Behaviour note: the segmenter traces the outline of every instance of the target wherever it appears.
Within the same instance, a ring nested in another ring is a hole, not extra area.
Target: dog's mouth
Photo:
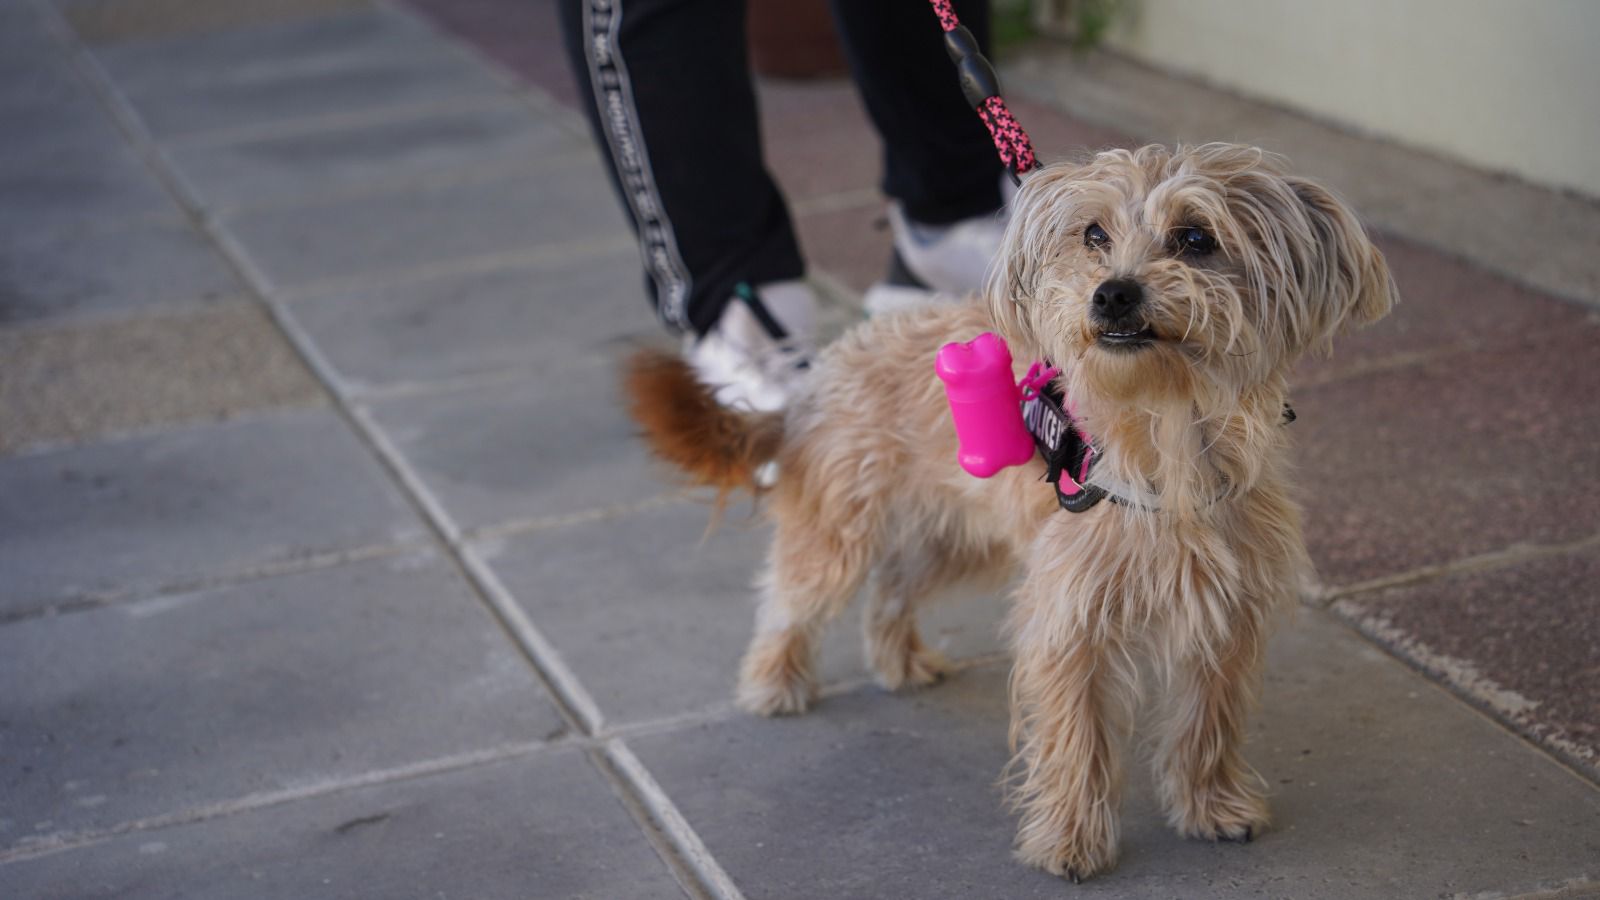
[[[1097,345],[1105,349],[1122,352],[1133,351],[1152,345],[1159,339],[1152,327],[1146,325],[1136,329],[1126,326],[1103,329],[1096,338]]]

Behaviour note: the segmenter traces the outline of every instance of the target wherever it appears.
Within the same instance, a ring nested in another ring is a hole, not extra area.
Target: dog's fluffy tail
[[[646,348],[633,354],[626,365],[623,385],[632,419],[642,428],[645,441],[655,455],[683,471],[694,485],[712,487],[717,491],[719,503],[735,490],[760,491],[755,478],[756,468],[776,457],[784,435],[782,413],[756,413],[731,410],[717,403],[712,390],[699,381],[688,364],[676,354]]]

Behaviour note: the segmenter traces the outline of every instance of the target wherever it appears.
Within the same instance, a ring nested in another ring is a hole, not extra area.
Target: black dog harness
[[[1101,456],[1090,438],[1085,435],[1065,407],[1064,394],[1050,382],[1039,386],[1024,402],[1022,409],[1023,419],[1047,468],[1045,481],[1053,485],[1060,508],[1072,513],[1083,513],[1107,499],[1116,504],[1135,508],[1154,509],[1151,505],[1111,493],[1099,486],[1089,483],[1090,476]],[[1286,402],[1283,407],[1283,425],[1291,424],[1297,417],[1291,406]]]
[[[1045,480],[1053,485],[1061,508],[1073,513],[1083,513],[1108,497],[1117,503],[1127,505],[1128,501],[1109,493],[1101,487],[1086,483],[1099,456],[1091,441],[1086,439],[1069,413],[1065,410],[1063,393],[1052,384],[1044,384],[1022,405],[1023,419],[1047,468]]]

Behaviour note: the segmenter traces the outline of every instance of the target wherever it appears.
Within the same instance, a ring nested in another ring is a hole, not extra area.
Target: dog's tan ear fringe
[[[1288,182],[1309,213],[1311,224],[1324,257],[1309,275],[1313,291],[1328,295],[1320,299],[1337,303],[1325,327],[1325,339],[1356,326],[1368,325],[1386,316],[1398,300],[1398,291],[1382,252],[1375,246],[1352,210],[1336,195],[1321,185],[1304,178],[1288,178]]]
[[[712,391],[697,379],[689,365],[676,354],[650,349],[634,351],[625,364],[622,384],[630,417],[641,427],[644,440],[654,455],[684,472],[692,485],[715,488],[719,509],[730,493],[742,489],[760,493],[754,477],[756,468],[775,457],[782,440],[782,415],[777,413],[748,413],[728,409],[717,402]]]

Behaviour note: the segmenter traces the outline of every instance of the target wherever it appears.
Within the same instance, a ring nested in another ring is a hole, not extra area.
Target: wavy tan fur
[[[936,681],[944,662],[919,639],[916,609],[937,587],[954,578],[1022,569],[1007,627],[1013,653],[1010,797],[1020,816],[1016,854],[1024,862],[1076,880],[1109,870],[1116,863],[1122,750],[1137,703],[1142,659],[1154,674],[1156,699],[1154,773],[1170,823],[1186,837],[1246,841],[1268,824],[1263,786],[1242,755],[1246,718],[1254,703],[1270,621],[1295,593],[1309,567],[1289,476],[1289,430],[1280,423],[1290,372],[1301,355],[1325,350],[1341,331],[1380,319],[1397,299],[1386,265],[1349,209],[1326,189],[1287,172],[1283,161],[1254,147],[1215,145],[1106,151],[1079,165],[1054,165],[1028,176],[1014,202],[1011,222],[983,303],[917,310],[868,321],[830,346],[781,421],[718,412],[679,367],[634,368],[635,411],[659,453],[721,489],[748,483],[754,466],[776,459],[780,475],[766,506],[776,532],[759,584],[757,628],[742,665],[736,697],[744,708],[765,715],[801,712],[816,698],[812,648],[821,626],[875,573],[866,626],[867,660],[888,688]],[[938,347],[989,330],[1004,335],[1020,368],[1045,356],[1063,368],[1058,380],[1102,454],[1094,480],[1139,487],[1157,499],[1157,510],[1103,503],[1080,516],[1060,511],[1036,461],[979,481],[958,468],[955,436],[933,362]],[[1139,281],[1156,344],[1131,353],[1104,348],[1089,311],[1094,288],[1112,277]],[[1220,246],[1206,257],[1180,254],[1172,236],[1187,227],[1204,228]],[[1108,233],[1107,245],[1087,247],[1083,231],[1094,222]]]

